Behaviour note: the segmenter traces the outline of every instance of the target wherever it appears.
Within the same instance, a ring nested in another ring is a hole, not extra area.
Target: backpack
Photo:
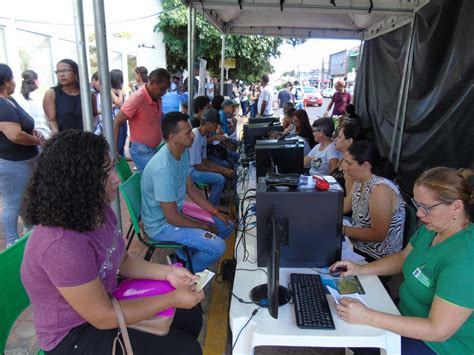
[[[300,101],[298,100],[302,100],[304,96],[302,89],[299,87],[298,86],[295,90],[295,100]]]

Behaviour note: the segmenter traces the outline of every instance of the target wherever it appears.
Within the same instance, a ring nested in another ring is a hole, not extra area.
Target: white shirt
[[[22,94],[18,94],[13,97],[17,102],[34,120],[34,129],[38,131],[42,134],[45,139],[49,139],[51,132],[42,106],[43,96],[36,90],[31,92],[29,96],[29,100],[25,99]]]
[[[189,149],[189,156],[191,168],[194,169],[194,166],[202,163],[203,160],[207,159],[207,140],[206,136],[201,135],[198,127],[192,129],[193,134],[194,132],[195,137],[192,145]]]
[[[332,172],[329,171],[329,161],[333,159],[338,159],[338,160],[342,157],[341,153],[336,150],[335,143],[333,142],[327,146],[324,150],[320,151],[321,144],[317,144],[309,153],[307,156],[312,158],[310,165],[310,175],[328,175]]]
[[[261,92],[260,97],[259,95],[257,106],[258,110],[257,114],[260,115],[263,101],[266,101],[266,106],[265,110],[263,114],[265,116],[272,116],[273,114],[272,104],[273,100],[273,89],[270,85],[266,85]]]

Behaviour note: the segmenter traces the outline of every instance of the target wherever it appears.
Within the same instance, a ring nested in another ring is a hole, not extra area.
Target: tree
[[[262,74],[268,74],[274,71],[270,61],[270,57],[278,57],[280,53],[278,48],[284,39],[270,37],[256,36],[226,35],[226,42],[225,57],[236,58],[236,69],[229,70],[229,78],[237,78],[249,82],[257,81]],[[155,27],[155,31],[162,32],[166,49],[166,56],[169,70],[173,72],[182,70],[187,68],[187,8],[178,0],[162,0],[163,11],[159,17],[159,22]],[[216,77],[220,71],[219,65],[221,57],[221,41],[220,32],[210,24],[198,13],[196,17],[196,34],[195,57],[206,59],[208,70]],[[302,42],[298,40],[293,40],[295,44]]]

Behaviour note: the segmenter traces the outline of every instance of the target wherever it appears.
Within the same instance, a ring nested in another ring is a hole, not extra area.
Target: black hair
[[[350,103],[346,105],[345,110],[349,115],[351,115],[355,114],[355,106],[352,104]]]
[[[360,125],[353,123],[345,123],[341,126],[340,130],[341,129],[343,134],[346,139],[353,139],[353,142],[359,141],[364,139],[363,131]]]
[[[0,63],[0,87],[2,87],[6,84],[5,83],[13,79],[13,73],[10,67],[6,64]]]
[[[325,136],[331,138],[334,132],[335,127],[334,126],[334,121],[330,118],[326,117],[324,118],[320,118],[314,121],[312,125],[312,127],[313,127],[321,129]]]
[[[25,198],[26,214],[26,219],[30,224],[52,227],[60,227],[81,232],[95,230],[105,222],[104,206],[107,197],[105,188],[108,174],[107,168],[110,163],[108,143],[103,136],[77,130],[67,130],[59,133],[46,142],[33,173]]]
[[[208,96],[199,96],[194,99],[194,112],[196,113],[205,108],[211,101]]]
[[[123,86],[123,74],[121,70],[117,69],[113,69],[110,73],[110,77],[111,87],[112,89],[121,90]]]
[[[143,66],[142,66],[135,68],[135,72],[141,77],[143,83],[148,83],[149,79],[148,72],[147,68]]]
[[[201,125],[203,125],[207,122],[211,123],[220,124],[220,115],[218,111],[214,109],[207,109],[209,110],[205,110],[202,116],[201,121]]]
[[[78,64],[74,61],[70,59],[62,59],[56,64],[63,63],[69,65],[72,69],[76,77],[76,78],[75,84],[78,89],[80,86],[79,77],[79,73]],[[56,87],[61,87],[61,85],[58,80]]]
[[[32,70],[25,70],[22,74],[21,94],[27,101],[29,98],[30,93],[37,89],[38,87],[36,81],[38,77],[37,73]]]
[[[285,116],[291,117],[295,114],[293,113],[297,110],[293,107],[287,107],[283,109],[283,112]]]
[[[348,152],[360,166],[365,162],[371,163],[372,169],[372,173],[379,176],[392,180],[396,177],[396,173],[391,162],[385,157],[381,157],[379,151],[372,142],[368,141],[356,141],[349,147]]]
[[[212,108],[219,111],[221,109],[222,103],[225,99],[224,96],[220,95],[215,95],[211,102]]]
[[[149,80],[157,83],[161,83],[166,80],[166,81],[170,82],[170,74],[166,69],[162,68],[159,68],[152,71],[149,76]]]
[[[270,82],[269,81],[269,78],[267,74],[265,74],[261,76],[261,80],[266,83]]]
[[[96,72],[92,74],[91,81],[95,80],[98,81],[99,79],[99,75],[97,71]]]
[[[163,136],[165,140],[168,140],[170,134],[174,134],[178,133],[179,129],[178,130],[178,125],[180,121],[187,121],[189,117],[189,115],[180,112],[174,111],[176,112],[170,112],[166,114],[162,120],[161,125]]]

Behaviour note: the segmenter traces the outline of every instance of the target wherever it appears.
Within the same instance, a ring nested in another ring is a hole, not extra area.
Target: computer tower
[[[256,197],[257,231],[257,265],[264,268],[267,264],[273,231],[271,220],[272,211],[278,216],[276,227],[281,244],[280,257],[280,266],[297,268],[318,267],[328,266],[340,259],[341,255],[343,237],[341,232],[343,212],[343,191],[338,183],[332,183],[327,191],[321,191],[314,189],[297,189],[282,187],[272,187],[266,186],[264,178],[260,178],[257,187]]]
[[[266,176],[266,174],[270,172],[286,174],[287,173],[297,173],[302,174],[304,171],[304,141],[301,139],[295,138],[288,140],[257,140],[255,145],[256,161],[256,169],[257,179],[262,176]]]
[[[280,124],[262,123],[258,123],[254,124],[244,124],[243,129],[243,136],[245,151],[247,154],[254,149],[257,139],[265,139],[268,137],[268,133],[272,131],[282,132],[283,128]]]

